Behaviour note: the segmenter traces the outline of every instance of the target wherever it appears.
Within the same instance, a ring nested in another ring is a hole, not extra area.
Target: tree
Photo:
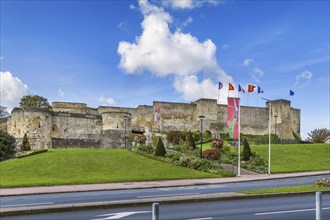
[[[28,138],[27,139],[27,135],[25,132],[23,139],[22,146],[23,144],[23,151],[27,151],[31,150],[31,148]]]
[[[243,151],[242,158],[245,162],[246,161],[250,160],[250,157],[253,155],[248,142],[246,138],[244,138],[243,145]]]
[[[161,137],[158,138],[157,146],[155,150],[155,156],[165,156],[166,152],[164,145],[162,141]]]
[[[322,143],[329,142],[330,140],[330,130],[326,128],[323,128],[319,129],[315,129],[313,130],[309,133],[308,134],[309,138],[308,136],[307,140],[315,143]]]
[[[196,145],[193,137],[192,132],[189,131],[187,137],[188,144],[190,149],[196,149]]]
[[[41,96],[35,95],[33,96],[29,95],[25,95],[27,96],[23,96],[19,104],[21,105],[19,106],[23,108],[30,107],[34,107],[49,108],[50,106],[47,99]]]
[[[0,107],[0,118],[6,118],[10,116],[10,115],[7,110],[7,107],[1,106]]]
[[[15,142],[16,142],[15,138],[11,135],[4,131],[0,130],[0,161],[1,161],[12,158],[15,154],[16,153],[15,148]]]

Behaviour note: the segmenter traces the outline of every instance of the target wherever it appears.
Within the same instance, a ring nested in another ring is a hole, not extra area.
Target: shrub
[[[243,151],[242,158],[245,162],[246,161],[250,160],[250,157],[253,155],[248,142],[246,138],[244,138],[243,143]]]
[[[159,137],[157,144],[157,146],[155,150],[155,156],[165,156],[166,152],[162,139]]]
[[[143,145],[139,145],[141,146],[134,147],[132,150],[132,151],[142,154],[151,154],[155,151],[154,150],[152,146]]]
[[[198,130],[194,132],[193,135],[194,141],[196,142],[200,140],[200,133]]]
[[[211,144],[212,147],[218,149],[219,149],[223,148],[224,144],[224,141],[221,139],[214,139]]]
[[[173,147],[174,151],[179,152],[183,152],[183,150],[181,146],[180,145],[176,145]]]
[[[221,155],[219,150],[217,149],[209,149],[202,152],[202,157],[207,159],[210,160],[219,160]]]
[[[187,137],[188,147],[191,149],[196,149],[196,145],[194,140],[193,137],[192,133],[190,132],[189,131]]]
[[[321,178],[323,179],[319,179],[315,180],[315,187],[330,187],[330,178]]]
[[[135,142],[141,144],[139,145],[144,145],[146,143],[147,137],[146,136],[142,134],[139,134],[135,136],[134,139]]]
[[[23,144],[23,151],[27,151],[31,150],[31,148],[28,138],[27,139],[27,135],[25,132],[23,139],[22,146]]]
[[[15,142],[16,142],[15,138],[11,135],[4,131],[0,130],[0,161],[1,161],[12,158],[14,157],[16,152],[15,149]]]
[[[180,131],[170,131],[169,133],[168,131],[167,138],[166,136],[168,142],[171,143],[175,144],[179,144],[180,139],[185,139],[185,138],[182,132]]]
[[[330,130],[326,128],[321,128],[323,129],[315,129],[308,133],[308,141],[309,141],[316,143],[324,143],[330,141]]]

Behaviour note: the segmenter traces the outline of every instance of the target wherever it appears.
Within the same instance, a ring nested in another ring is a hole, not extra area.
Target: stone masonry
[[[204,115],[203,130],[210,130],[211,123],[219,123],[224,126],[222,133],[226,133],[227,105],[218,105],[216,100],[210,99],[200,99],[191,103],[178,103],[154,101],[152,106],[145,105],[141,105],[136,108],[129,108],[102,106],[95,108],[90,108],[86,104],[80,103],[53,102],[51,109],[35,108],[14,108],[10,117],[6,120],[0,120],[0,129],[5,130],[16,138],[18,144],[22,143],[23,136],[26,133],[33,149],[79,147],[110,148],[125,148],[125,138],[128,147],[130,143],[127,138],[132,131],[141,133],[146,132],[167,132],[173,130],[179,130],[194,131],[200,129],[200,121],[198,116]],[[293,139],[292,130],[300,136],[300,110],[292,108],[290,101],[284,100],[274,100],[271,104],[271,132],[276,134],[282,139]],[[266,103],[266,107],[251,107],[241,106],[241,133],[259,135],[268,134],[269,112],[269,103]]]

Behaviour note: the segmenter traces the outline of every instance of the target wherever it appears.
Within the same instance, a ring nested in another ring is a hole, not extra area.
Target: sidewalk
[[[330,170],[326,171],[303,172],[297,173],[275,174],[269,175],[265,174],[253,175],[242,175],[239,177],[215,178],[205,179],[193,179],[173,180],[159,181],[137,182],[112,183],[98,184],[71,185],[51,186],[34,187],[14,188],[0,189],[0,196],[30,195],[35,194],[59,193],[74,192],[98,191],[105,190],[132,189],[134,189],[164,187],[187,186],[192,185],[202,185],[213,184],[228,183],[241,182],[262,180],[277,179],[297,177],[307,176],[326,175],[330,175]]]

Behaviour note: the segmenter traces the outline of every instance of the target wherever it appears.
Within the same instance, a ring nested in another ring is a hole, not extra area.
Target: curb
[[[107,184],[90,184],[90,186],[99,185],[99,188],[91,187],[90,189],[88,184],[76,185],[70,185],[66,186],[64,185],[47,187],[47,186],[36,187],[14,188],[0,188],[0,198],[6,196],[36,195],[41,194],[71,193],[76,192],[102,191],[113,190],[139,189],[170,187],[192,186],[199,185],[224,184],[230,183],[245,182],[261,181],[265,180],[284,179],[299,177],[313,176],[324,175],[330,175],[330,170],[324,171],[317,171],[317,173],[308,173],[303,172],[299,173],[295,173],[294,175],[281,174],[286,176],[275,176],[280,174],[268,175],[262,175],[257,178],[235,180],[232,178],[241,178],[239,177],[218,178],[224,180],[218,182],[208,179],[184,179],[183,181],[187,180],[192,182],[188,183],[179,183],[181,182],[173,183],[169,183],[176,180],[159,181],[162,182],[167,182],[166,185],[159,185],[159,182],[152,181],[148,182],[127,182],[117,186],[107,186]],[[63,187],[68,187],[71,189],[59,189]],[[33,188],[37,188],[38,190],[34,190],[30,190]],[[116,185],[121,183],[112,183]],[[134,184],[138,184],[135,187]]]
[[[151,205],[152,203],[157,202],[161,204],[175,204],[188,202],[192,203],[194,202],[198,202],[234,200],[248,199],[267,198],[289,196],[297,196],[310,195],[315,194],[315,191],[304,191],[306,192],[283,193],[257,194],[244,194],[232,192],[224,193],[219,193],[199,195],[189,196],[164,197],[143,199],[133,200],[111,201],[98,202],[84,203],[70,204],[66,204],[43,206],[26,207],[16,208],[6,208],[0,209],[0,217],[22,215],[37,214],[55,212],[80,211],[84,210],[113,208],[132,207],[147,205]],[[330,190],[328,191],[321,191],[325,194],[330,194]]]

